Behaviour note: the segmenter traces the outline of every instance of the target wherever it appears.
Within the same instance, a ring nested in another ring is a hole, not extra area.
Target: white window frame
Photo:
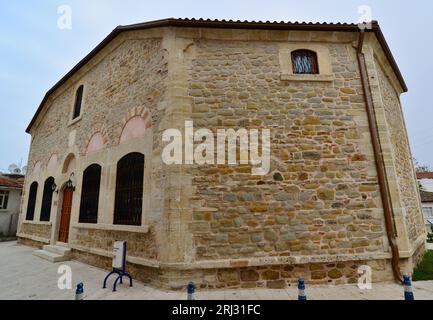
[[[0,190],[0,210],[7,210],[7,206],[9,202],[10,191],[8,190]],[[5,201],[6,198],[8,201]],[[6,202],[6,206],[4,205],[5,203]]]
[[[426,218],[424,219],[433,219],[433,207],[423,207],[422,209],[424,217]],[[429,213],[426,212],[429,211]]]

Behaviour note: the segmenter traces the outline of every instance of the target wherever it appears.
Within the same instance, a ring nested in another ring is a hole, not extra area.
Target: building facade
[[[426,233],[432,233],[433,213],[433,190],[432,186],[433,180],[433,172],[417,172],[416,174],[421,197],[422,209],[425,222]]]
[[[433,222],[433,192],[421,191],[420,192],[422,204],[422,209],[425,222],[426,233],[433,233],[433,228],[432,230]]]
[[[24,177],[24,176],[12,174],[0,174],[0,241],[16,237],[18,221],[20,210]]]
[[[284,288],[301,276],[311,283],[345,283],[358,281],[358,267],[368,264],[372,269],[373,281],[391,280],[403,271],[410,272],[424,251],[425,231],[416,180],[399,97],[407,89],[377,23],[362,31],[355,24],[266,23],[169,19],[114,29],[108,37],[48,92],[28,128],[32,138],[19,231],[20,242],[31,245],[58,244],[71,248],[74,258],[96,266],[110,268],[113,240],[128,240],[128,269],[136,278],[156,286],[180,290],[191,278],[202,288],[243,287]],[[251,165],[168,165],[163,162],[164,132],[170,129],[183,130],[186,121],[193,121],[195,129],[270,129],[270,172],[263,176],[251,175]]]
[[[428,192],[433,192],[433,172],[417,172],[416,174],[419,186],[423,191]]]

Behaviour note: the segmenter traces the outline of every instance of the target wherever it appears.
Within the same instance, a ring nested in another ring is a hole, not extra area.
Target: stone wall
[[[201,281],[200,286],[207,289],[230,287],[251,288],[258,288],[283,289],[289,286],[293,286],[297,285],[298,279],[302,277],[310,284],[336,284],[357,283],[359,278],[358,269],[361,265],[371,265],[373,274],[377,276],[380,273],[388,273],[389,267],[384,259],[376,261],[368,261],[346,262],[329,263],[301,265],[284,265],[268,267],[250,268],[242,268],[211,270],[207,271],[207,276]],[[392,276],[388,274],[387,279],[391,280]],[[384,279],[381,274],[382,282]]]
[[[134,280],[140,281],[143,283],[159,287],[165,287],[161,280],[160,273],[157,269],[135,264],[127,263],[126,266],[127,271],[131,274]],[[73,250],[73,258],[81,262],[97,267],[102,268],[107,270],[107,272],[112,270],[112,260],[111,258],[77,250]],[[101,279],[102,284],[103,279]],[[167,286],[167,284],[164,285]]]
[[[23,237],[18,237],[18,241],[17,239],[18,244],[35,248],[40,249],[42,249],[44,245],[46,245],[47,244],[37,241],[33,240]]]
[[[200,210],[194,213],[190,229],[194,236],[197,260],[283,255],[305,255],[379,253],[384,251],[384,222],[364,103],[354,50],[349,44],[329,44],[331,64],[335,80],[331,82],[296,82],[282,81],[277,43],[267,42],[220,41],[200,40],[195,42],[197,49],[197,57],[193,64],[189,95],[193,98],[193,118],[195,126],[210,128],[271,128],[271,173],[263,177],[252,176],[250,166],[204,166],[193,169],[194,184],[197,188],[196,197],[202,201],[202,207],[214,209],[207,212]]]
[[[19,234],[22,235],[29,235],[41,238],[48,240],[51,238],[51,231],[52,226],[47,224],[41,224],[24,223],[20,225],[22,226],[19,230]]]
[[[74,228],[71,246],[79,246],[85,248],[102,250],[106,252],[111,253],[113,249],[114,241],[119,240],[127,241],[128,251],[128,255],[137,258],[158,259],[158,248],[156,247],[155,238],[153,233],[143,234],[145,233],[124,232],[109,230],[99,230]]]
[[[299,278],[304,276],[306,283],[319,285],[328,284],[336,284],[357,283],[359,278],[358,270],[359,266],[371,266],[373,281],[389,281],[393,279],[389,261],[382,260],[374,261],[352,261],[329,263],[303,264],[293,265],[280,265],[257,267],[242,267],[188,270],[160,268],[154,268],[138,264],[127,262],[127,269],[134,279],[150,285],[171,290],[184,290],[189,281],[193,280],[197,287],[201,289],[242,288],[248,289],[258,288],[282,289],[296,285]],[[77,250],[73,250],[74,259],[107,270],[111,270],[111,258]]]
[[[405,221],[409,239],[413,241],[417,240],[424,232],[424,222],[419,199],[418,186],[415,178],[410,147],[399,97],[384,73],[378,62],[377,65],[377,70],[379,77],[379,82],[385,115],[386,121],[388,127],[397,178],[397,182],[404,212]]]

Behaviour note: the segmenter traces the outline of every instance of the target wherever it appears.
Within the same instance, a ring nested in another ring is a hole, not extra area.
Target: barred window
[[[0,210],[6,210],[8,206],[9,192],[8,190],[0,190]]]
[[[116,188],[115,203],[114,220],[114,224],[121,225],[141,225],[142,210],[143,188],[144,170],[145,158],[143,154],[139,153],[130,153],[120,160],[117,165]]]
[[[98,209],[100,189],[101,173],[101,166],[97,164],[90,165],[84,172],[83,176],[81,198],[79,218],[79,223],[92,223],[96,224],[98,219]]]
[[[308,50],[297,50],[292,52],[292,56],[293,74],[319,74],[317,56],[316,52]]]
[[[83,97],[84,86],[82,84],[78,89],[76,93],[76,97],[74,107],[73,119],[75,119],[79,117],[81,113],[81,109]]]
[[[37,182],[33,182],[30,187],[30,191],[29,193],[27,209],[26,216],[26,220],[31,221],[34,219],[35,206],[36,202],[37,192],[38,188],[38,184]]]
[[[49,177],[45,182],[44,186],[42,202],[40,220],[46,222],[50,221],[51,208],[53,195],[53,186],[55,181],[53,177]]]

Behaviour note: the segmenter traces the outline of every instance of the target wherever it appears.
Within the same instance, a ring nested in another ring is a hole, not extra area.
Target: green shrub
[[[433,280],[433,251],[427,251],[424,256],[423,259],[418,265],[415,269],[413,275],[413,281],[418,281]]]

